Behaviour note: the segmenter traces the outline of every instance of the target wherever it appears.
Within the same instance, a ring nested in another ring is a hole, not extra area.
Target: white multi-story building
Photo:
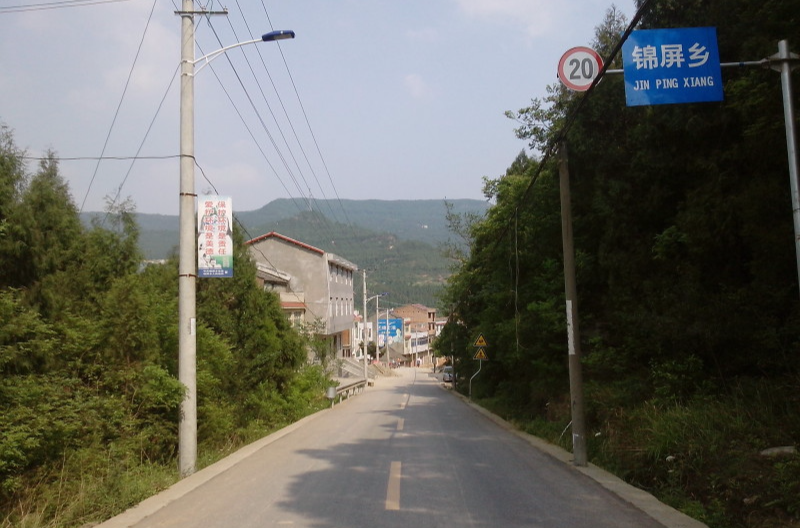
[[[257,264],[257,274],[265,289],[273,290],[280,295],[282,308],[293,323],[315,324],[318,335],[331,337],[331,346],[337,357],[350,357],[353,351],[352,333],[354,312],[353,277],[359,267],[341,257],[275,232],[271,232],[247,241],[251,255]]]

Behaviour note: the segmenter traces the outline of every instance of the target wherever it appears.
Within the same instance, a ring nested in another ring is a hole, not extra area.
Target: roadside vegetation
[[[177,426],[183,387],[177,379],[177,262],[143,267],[132,203],[110,204],[108,214],[88,229],[83,226],[53,154],[42,161],[34,174],[27,173],[22,150],[15,145],[12,131],[4,125],[0,129],[0,526],[57,527],[92,525],[124,510],[177,481]],[[321,368],[306,366],[306,338],[292,329],[281,311],[278,298],[256,287],[255,269],[237,230],[234,279],[199,280],[197,296],[198,411],[200,467],[209,464],[239,447],[325,406],[324,391],[327,382]]]
[[[566,136],[569,152],[589,459],[714,528],[755,528],[800,526],[800,455],[792,451],[800,441],[800,306],[780,81],[778,74],[764,68],[723,69],[724,102],[626,108],[622,76],[605,77],[582,107]],[[527,431],[571,449],[570,408],[557,158],[531,157],[522,152],[501,178],[485,180],[485,194],[494,204],[483,219],[453,215],[450,226],[470,250],[450,252],[458,264],[439,303],[451,317],[436,345],[439,355],[454,355],[459,380],[468,380],[478,368],[473,344],[480,333],[486,337],[488,359],[473,383],[473,398]],[[781,38],[799,47],[798,1],[711,0],[687,2],[652,2],[641,28],[716,26],[722,61],[754,60],[775,54]],[[544,153],[583,96],[553,85],[545,97],[509,114],[534,152]],[[599,26],[593,46],[606,58],[627,23],[613,8]]]

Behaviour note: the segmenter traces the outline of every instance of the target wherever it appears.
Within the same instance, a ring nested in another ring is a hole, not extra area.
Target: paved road
[[[382,378],[366,392],[302,422],[277,437],[238,455],[222,469],[200,472],[140,507],[100,526],[239,528],[282,526],[325,528],[342,527],[421,528],[425,527],[636,528],[664,527],[580,472],[532,447],[529,443],[490,420],[441,387],[441,383],[426,369],[397,369],[397,378]]]

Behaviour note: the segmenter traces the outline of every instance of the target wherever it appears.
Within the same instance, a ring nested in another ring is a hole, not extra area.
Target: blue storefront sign
[[[387,319],[378,319],[378,346],[383,348],[386,337],[387,338],[390,345],[397,343],[402,343],[404,338],[403,333],[403,320],[399,318],[388,319],[389,330],[387,334]]]
[[[723,91],[719,55],[715,28],[711,27],[695,28],[657,29],[633,31],[622,47],[626,98],[627,106],[633,106],[718,101],[723,100]]]

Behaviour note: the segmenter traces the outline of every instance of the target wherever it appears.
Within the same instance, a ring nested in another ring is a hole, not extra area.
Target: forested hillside
[[[419,303],[434,307],[438,301],[437,297],[449,274],[452,262],[443,255],[442,248],[417,240],[404,240],[393,234],[374,231],[353,225],[338,224],[317,213],[304,212],[294,216],[247,228],[250,235],[255,236],[272,231],[278,232],[348,259],[367,271],[368,298],[376,293],[389,292],[390,298],[385,299],[390,307],[411,303]],[[362,274],[358,273],[354,287],[356,309],[362,309]],[[445,224],[445,215],[443,211],[441,223]]]
[[[128,205],[122,203],[105,218],[104,226],[84,227],[53,155],[43,161],[36,172],[29,174],[10,130],[4,124],[0,130],[0,526],[89,526],[133,505],[176,480],[178,409],[185,387],[177,380],[177,264],[173,261],[141,270],[138,229]],[[290,327],[275,295],[259,290],[241,231],[234,231],[236,257],[234,279],[199,281],[197,295],[197,374],[200,465],[207,464],[232,449],[320,408],[326,381],[320,368],[305,366],[309,341]]]
[[[255,236],[274,230],[278,226],[283,230],[288,225],[300,235],[309,235],[328,244],[341,243],[341,239],[352,239],[354,234],[360,237],[389,236],[403,241],[422,242],[435,248],[451,239],[447,220],[448,208],[458,214],[482,214],[489,207],[486,201],[465,199],[449,200],[315,200],[311,203],[295,199],[275,199],[256,211],[235,211],[238,221]],[[163,215],[136,213],[135,217],[140,229],[140,243],[145,257],[151,259],[166,258],[178,244],[178,217],[174,215]],[[87,225],[94,219],[102,219],[106,213],[82,213],[82,218]],[[310,218],[315,225],[292,225],[292,219],[302,222]]]
[[[313,212],[316,217],[325,217],[334,229],[330,230],[334,238],[345,233],[340,231],[337,226],[352,226],[375,233],[389,233],[404,241],[419,241],[435,246],[447,241],[450,236],[447,223],[445,202],[449,203],[455,213],[484,212],[488,206],[486,201],[459,199],[384,200],[314,200],[309,204],[293,199],[275,199],[258,210],[238,212],[237,217],[249,229],[272,224],[296,216],[301,212]]]
[[[482,215],[488,206],[487,202],[476,200],[402,200],[392,201],[370,200],[314,200],[308,203],[293,199],[276,199],[258,210],[235,212],[236,219],[245,230],[245,237],[255,237],[271,231],[275,231],[341,256],[368,270],[368,295],[378,292],[391,292],[390,305],[420,303],[433,307],[438,304],[438,294],[449,274],[452,261],[443,255],[443,246],[456,243],[448,228],[448,214]],[[164,259],[175,252],[178,240],[178,216],[138,214],[133,215],[140,229],[140,247],[147,259]],[[82,213],[84,223],[104,219],[105,213]],[[356,305],[361,307],[362,289],[360,281],[356,285]]]
[[[542,154],[559,137],[566,139],[571,185],[589,458],[716,528],[800,526],[800,458],[797,453],[770,457],[759,452],[775,446],[796,446],[800,440],[800,306],[780,76],[767,68],[723,69],[725,101],[719,103],[626,107],[622,76],[605,77],[575,112],[584,96],[553,85],[549,96],[509,115],[518,122],[517,134]],[[448,282],[443,305],[452,307],[451,320],[437,345],[444,354],[454,347],[462,380],[477,370],[472,343],[480,332],[487,338],[489,359],[472,386],[473,396],[536,433],[571,448],[569,388],[557,157],[518,157],[502,177],[487,184],[486,193],[496,201],[485,219],[455,225],[469,241],[471,251]],[[798,0],[754,2],[747,0],[707,0],[680,2],[649,2],[641,28],[716,26],[722,61],[757,60],[777,53],[777,41],[787,38],[797,51],[800,41]],[[599,28],[594,47],[606,58],[628,24],[612,9]]]

